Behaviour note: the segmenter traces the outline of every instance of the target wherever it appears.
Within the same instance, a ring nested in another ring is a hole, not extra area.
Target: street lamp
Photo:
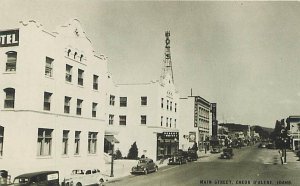
[[[114,143],[115,143],[113,139],[111,142],[112,147],[111,160],[111,172],[110,177],[114,177],[113,169],[114,157]]]

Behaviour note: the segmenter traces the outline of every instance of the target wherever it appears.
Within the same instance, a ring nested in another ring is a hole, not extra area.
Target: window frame
[[[113,114],[109,114],[109,125],[113,125],[114,123],[114,115]]]
[[[98,103],[93,102],[92,105],[92,116],[93,118],[97,117],[97,109]]]
[[[142,96],[141,99],[141,106],[147,106],[148,103],[147,96]]]
[[[82,115],[82,106],[83,100],[81,99],[77,99],[76,106],[76,115],[80,115],[78,116]]]
[[[98,132],[88,132],[88,154],[96,154],[97,152],[97,140]]]
[[[75,144],[74,151],[74,155],[79,155],[80,153],[80,139],[81,131],[75,131],[74,146]]]
[[[63,151],[62,155],[63,154],[64,155],[68,155],[68,152],[69,148],[68,150],[69,144],[69,136],[70,130],[63,130],[63,134],[62,141],[63,145],[62,143]]]
[[[83,86],[84,84],[84,70],[80,69],[78,69],[78,79],[77,83],[78,85]]]
[[[99,76],[94,74],[93,77],[93,90],[98,90],[99,87],[98,86]]]
[[[142,125],[146,125],[147,123],[147,116],[145,115],[141,115],[141,123]]]
[[[127,107],[127,97],[120,97],[120,107]]]
[[[114,95],[110,95],[110,101],[109,105],[114,106],[115,104],[115,96]]]
[[[51,156],[52,154],[52,143],[53,139],[52,136],[54,130],[53,129],[43,128],[38,128],[38,132],[37,143],[38,147],[37,156]],[[41,144],[40,142],[39,140],[41,140]],[[42,134],[42,135],[39,134],[43,133]],[[48,145],[46,144],[49,143]],[[50,132],[50,136],[49,134]]]
[[[71,111],[70,107],[70,103],[72,98],[67,96],[65,96],[64,101],[64,113],[66,114],[70,114],[70,109]]]
[[[52,93],[48,92],[45,91],[44,94],[44,99],[43,110],[46,111],[51,111],[51,103]]]
[[[128,125],[127,124],[127,116],[125,115],[119,115],[119,125],[124,126]]]
[[[46,56],[45,67],[45,76],[49,77],[53,77],[53,63],[54,59],[50,58],[51,57]]]
[[[5,88],[4,90],[5,94],[4,105],[4,109],[14,109],[15,107],[15,89],[13,88]]]
[[[16,72],[17,58],[17,54],[19,54],[15,51],[10,51],[6,52],[6,54],[7,60],[5,64],[6,64],[5,69],[6,72]],[[8,56],[10,55],[16,55],[14,56]]]
[[[72,66],[68,64],[66,64],[66,68],[65,81],[71,83],[72,81],[72,74],[73,66]]]

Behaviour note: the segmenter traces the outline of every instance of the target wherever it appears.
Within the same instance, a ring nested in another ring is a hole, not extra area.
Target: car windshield
[[[14,184],[24,184],[29,182],[29,179],[27,178],[17,178],[14,180]]]

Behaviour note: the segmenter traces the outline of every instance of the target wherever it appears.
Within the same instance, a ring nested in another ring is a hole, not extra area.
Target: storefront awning
[[[110,135],[105,135],[105,139],[111,143],[113,142],[116,143],[120,143],[114,136]]]

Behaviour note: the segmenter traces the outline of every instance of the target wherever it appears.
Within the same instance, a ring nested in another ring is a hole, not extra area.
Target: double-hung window
[[[109,125],[113,125],[114,121],[114,115],[110,114],[109,117]]]
[[[45,75],[49,77],[52,77],[53,75],[53,62],[54,60],[52,58],[46,57],[45,71]]]
[[[38,130],[37,149],[37,155],[40,156],[47,156],[51,155],[52,147],[52,137],[53,129],[51,129],[39,128]]]
[[[63,137],[62,141],[63,145],[62,143],[63,149],[62,148],[63,151],[63,155],[67,155],[68,153],[68,148],[69,134],[69,130],[63,130]]]
[[[92,103],[92,117],[96,117],[97,113],[96,115],[97,111],[97,105],[99,104],[95,103]]]
[[[141,115],[141,124],[146,124],[147,123],[147,119],[146,115]]]
[[[73,67],[67,64],[66,67],[66,71],[65,80],[68,82],[72,82],[72,69]]]
[[[64,113],[68,113],[66,114],[70,113],[70,103],[71,97],[69,97],[65,96],[64,103]]]
[[[80,137],[81,131],[75,131],[75,142],[74,140],[75,146],[75,150],[74,154],[77,155],[79,154],[80,150]]]
[[[119,125],[126,125],[126,116],[124,115],[120,115],[119,118]]]
[[[83,85],[83,80],[84,70],[78,69],[78,85],[84,86]]]
[[[147,104],[147,97],[141,97],[141,104],[142,106],[146,106]]]
[[[12,71],[16,71],[17,54],[17,52],[13,51],[12,51],[10,51],[6,53],[7,56],[6,69],[7,72]]]
[[[97,134],[99,133],[95,132],[89,132],[88,135],[88,153],[91,154],[96,154],[97,140]]]
[[[4,132],[4,127],[0,126],[0,157],[3,156],[3,146]]]
[[[52,93],[46,92],[44,92],[44,110],[49,111],[50,111],[51,105],[51,101]]]
[[[120,97],[120,107],[127,107],[127,97]]]
[[[97,75],[93,75],[93,88],[94,90],[98,90],[98,76]]]
[[[109,104],[113,106],[114,106],[115,102],[115,96],[114,95],[110,95],[110,103]]]
[[[4,88],[5,95],[6,93],[4,103],[4,108],[14,108],[15,98],[15,89],[11,88],[6,88],[5,90]]]
[[[77,104],[76,113],[77,115],[81,115],[82,113],[82,104],[83,100],[79,99],[77,99]]]

